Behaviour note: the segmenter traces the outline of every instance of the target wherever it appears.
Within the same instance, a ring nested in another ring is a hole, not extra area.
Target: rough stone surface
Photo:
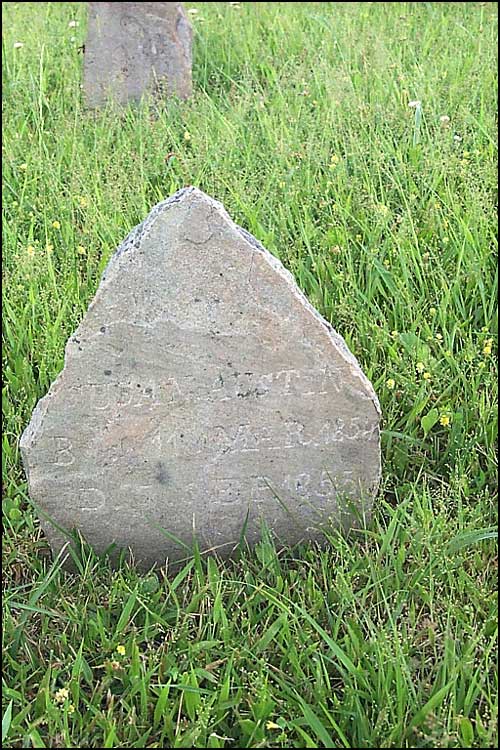
[[[223,206],[195,188],[185,188],[155,207],[143,223],[133,230],[112,257],[85,318],[67,344],[64,369],[36,408],[20,442],[32,499],[64,529],[77,528],[100,553],[112,544],[132,550],[135,561],[144,566],[184,557],[187,551],[158,530],[162,527],[189,547],[195,534],[202,549],[230,555],[246,523],[246,537],[251,544],[258,540],[262,518],[282,543],[321,537],[321,525],[328,520],[350,527],[356,514],[368,515],[380,479],[379,406],[375,393],[344,341],[307,301],[289,272],[255,238],[232,222]],[[67,540],[49,522],[41,521],[55,551]]]
[[[181,3],[169,2],[90,2],[88,28],[84,59],[84,91],[87,103],[90,107],[99,107],[109,99],[119,104],[125,104],[130,101],[139,101],[145,92],[169,96],[174,94],[182,98],[188,98],[192,92],[192,29]]]

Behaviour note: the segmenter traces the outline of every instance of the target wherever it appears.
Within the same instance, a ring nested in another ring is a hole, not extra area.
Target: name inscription
[[[309,398],[329,394],[333,395],[342,393],[357,399],[366,400],[370,397],[361,389],[356,388],[352,383],[344,380],[341,373],[327,368],[291,369],[262,374],[250,372],[223,374],[214,375],[208,384],[195,376],[167,377],[159,383],[149,380],[145,383],[124,382],[90,383],[80,387],[88,391],[88,402],[91,410],[98,412],[116,407],[120,408],[127,407],[134,409],[163,405],[192,404],[202,402],[214,403],[235,400],[258,400],[264,397],[288,397]]]

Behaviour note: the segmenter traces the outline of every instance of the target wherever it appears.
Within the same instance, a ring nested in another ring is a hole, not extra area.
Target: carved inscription
[[[277,479],[264,475],[254,475],[247,477],[220,478],[216,480],[216,493],[212,496],[207,510],[210,524],[230,512],[231,519],[243,524],[246,515],[250,513],[252,517],[259,516],[275,519],[281,515],[300,511],[301,515],[309,517],[311,522],[320,520],[322,515],[335,513],[352,497],[358,497],[362,488],[359,478],[354,477],[352,471],[344,472],[341,477],[334,477],[326,469],[316,474],[307,472],[286,475]],[[199,489],[195,484],[188,484],[184,489],[188,496],[193,499]]]
[[[159,384],[150,380],[145,384],[130,382],[89,383],[81,388],[89,391],[89,403],[92,410],[97,411],[108,409],[114,405],[136,408],[163,405],[174,405],[186,403],[210,402],[214,403],[248,399],[257,401],[267,397],[283,398],[292,397],[310,398],[330,394],[351,393],[352,397],[364,400],[368,398],[364,392],[344,382],[338,373],[323,368],[306,370],[284,370],[263,374],[234,372],[229,375],[221,374],[214,376],[209,387],[194,376],[168,377]]]
[[[75,458],[72,452],[72,442],[66,437],[53,437],[54,451],[54,462],[57,466],[66,467],[71,465],[75,462]]]
[[[106,496],[103,490],[92,486],[86,487],[80,487],[77,492],[77,496],[78,506],[82,512],[95,512],[105,511],[108,507],[112,508],[113,512],[125,512],[129,518],[142,513],[148,502],[155,490],[154,486],[150,484],[133,484],[128,482],[118,485],[118,496],[111,501]]]
[[[78,491],[78,502],[82,511],[96,512],[104,508],[106,499],[102,490],[92,487],[87,488],[80,488]]]
[[[323,422],[320,426],[305,425],[299,421],[291,420],[259,426],[254,424],[245,423],[232,427],[225,425],[216,425],[207,433],[201,431],[194,426],[180,427],[173,429],[158,428],[153,438],[153,442],[160,451],[177,456],[193,456],[202,453],[221,456],[235,454],[254,454],[264,451],[277,451],[297,449],[308,447],[315,448],[334,445],[345,441],[354,442],[368,441],[372,438],[378,428],[372,423],[368,425],[363,417],[352,417],[347,420],[340,418]]]

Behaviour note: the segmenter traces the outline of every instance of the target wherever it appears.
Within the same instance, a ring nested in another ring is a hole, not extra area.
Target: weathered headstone
[[[99,107],[109,99],[121,105],[131,101],[139,101],[146,92],[168,96],[175,94],[181,98],[188,98],[192,92],[192,29],[181,3],[171,2],[90,2],[88,28],[84,59],[84,91],[87,104],[92,107]]]
[[[67,344],[64,370],[37,406],[20,442],[32,499],[64,529],[77,529],[100,553],[112,544],[133,550],[135,560],[144,566],[185,556],[186,550],[160,531],[159,526],[189,547],[195,534],[202,549],[230,555],[244,528],[250,544],[258,540],[262,518],[280,541],[291,543],[321,537],[320,526],[329,519],[346,527],[354,523],[353,507],[366,518],[380,479],[379,406],[374,391],[342,339],[303,296],[290,273],[255,238],[232,222],[222,205],[195,188],[186,188],[155,207],[143,223],[133,230],[112,257],[85,318]],[[41,522],[55,551],[66,538],[45,519]]]

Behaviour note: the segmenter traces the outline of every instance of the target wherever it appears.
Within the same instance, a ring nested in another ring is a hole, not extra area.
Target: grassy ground
[[[195,29],[195,96],[189,103],[91,115],[82,107],[80,86],[86,3],[3,3],[4,367],[3,405],[4,579],[4,731],[7,747],[494,747],[497,737],[496,494],[496,121],[496,3],[475,3],[200,3],[192,16]],[[305,548],[277,553],[269,540],[233,563],[191,561],[177,576],[138,575],[126,566],[114,572],[84,549],[79,576],[64,575],[52,561],[28,501],[17,442],[34,406],[62,367],[64,343],[86,310],[110,253],[156,202],[190,183],[223,200],[232,217],[258,237],[290,269],[309,298],[345,337],[378,392],[382,404],[384,483],[371,529],[347,540],[333,534],[326,550]]]

